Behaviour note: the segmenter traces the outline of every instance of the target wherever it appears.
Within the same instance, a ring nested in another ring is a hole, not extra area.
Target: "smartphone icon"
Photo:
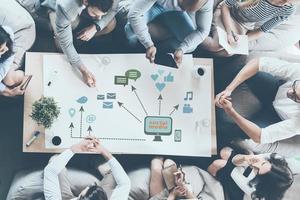
[[[174,141],[177,142],[181,142],[182,138],[182,131],[178,129],[176,129],[174,135]]]

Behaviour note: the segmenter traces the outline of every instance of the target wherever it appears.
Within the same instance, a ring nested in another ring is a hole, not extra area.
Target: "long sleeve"
[[[58,175],[65,167],[74,154],[70,149],[68,149],[56,157],[48,164],[44,170],[44,195],[46,200],[62,200],[60,187]]]
[[[108,163],[111,169],[112,173],[117,185],[114,190],[110,199],[113,200],[127,200],[130,191],[131,185],[130,180],[123,168],[117,160],[114,157],[108,161]]]
[[[144,16],[149,9],[154,5],[157,0],[135,0],[128,14],[128,20],[134,32],[137,36],[139,40],[146,49],[153,45],[154,44],[149,33],[147,23]]]
[[[295,116],[295,118],[287,119],[283,121],[273,124],[265,128],[262,128],[261,135],[261,143],[263,144],[267,143],[271,143],[285,139],[290,138],[296,135],[300,135],[300,126],[299,122],[300,118],[296,118]]]
[[[79,55],[76,50],[73,44],[73,37],[72,32],[71,21],[67,13],[59,3],[57,4],[56,13],[56,20],[57,36],[62,50],[67,57],[71,65],[78,68],[83,65]]]
[[[255,188],[251,187],[248,185],[249,181],[253,179],[255,176],[256,175],[254,171],[252,170],[248,177],[245,177],[243,174],[243,173],[245,170],[245,168],[243,167],[236,167],[232,170],[231,175],[231,176],[234,181],[238,186],[246,195],[251,196],[251,195],[255,190]]]
[[[300,63],[291,63],[287,61],[278,59],[278,58],[261,57],[259,60],[259,71],[265,72],[270,74],[281,79],[288,80],[292,80],[300,79]]]
[[[0,63],[0,92],[3,92],[5,90],[6,86],[6,85],[2,83],[3,78],[4,79],[8,72],[10,68],[13,63],[14,59],[14,56],[9,57],[6,61],[5,61],[2,63]]]
[[[274,18],[273,18],[263,24],[260,28],[261,31],[266,32],[270,31],[270,30],[283,22],[288,19],[289,16],[279,16]]]
[[[195,14],[196,22],[196,26],[197,26],[196,30],[189,34],[180,45],[180,49],[185,53],[191,52],[197,48],[197,46],[201,44],[209,34],[211,26],[213,15],[213,2],[212,0],[208,0],[204,6],[198,11]]]
[[[286,158],[287,164],[288,162],[289,167],[291,170],[293,174],[300,174],[300,153],[298,156],[291,158]]]

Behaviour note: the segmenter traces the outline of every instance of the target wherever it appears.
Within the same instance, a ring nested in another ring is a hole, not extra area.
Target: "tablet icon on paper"
[[[103,102],[103,108],[106,109],[113,109],[113,102]]]

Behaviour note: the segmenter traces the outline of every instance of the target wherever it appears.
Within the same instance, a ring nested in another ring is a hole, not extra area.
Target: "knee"
[[[224,160],[228,160],[232,152],[232,149],[229,147],[225,147],[221,149],[220,153],[220,157]]]
[[[163,169],[163,159],[161,158],[154,158],[151,162],[151,172],[154,173],[160,174],[162,169]]]
[[[13,86],[20,83],[20,81],[21,83],[24,76],[24,72],[20,70],[16,70],[18,71],[9,71],[3,80],[4,84],[8,86]]]
[[[130,46],[134,46],[138,44],[138,40],[137,36],[134,32],[130,24],[128,22],[125,26],[125,28],[124,28],[127,40]]]
[[[166,159],[163,165],[164,168],[166,168],[170,166],[175,164],[176,166],[176,164],[173,160],[169,159]]]
[[[208,36],[201,45],[203,48],[211,52],[218,52],[222,50],[223,49],[219,44],[219,43],[215,38]]]
[[[219,159],[214,161],[213,161],[211,165],[209,166],[207,170],[211,175],[216,176],[218,171],[225,166],[227,162],[226,160]]]

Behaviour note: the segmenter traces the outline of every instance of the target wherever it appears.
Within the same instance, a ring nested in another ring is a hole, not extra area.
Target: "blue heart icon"
[[[157,74],[152,74],[151,77],[153,81],[156,81],[158,79],[159,75]]]
[[[161,76],[164,72],[164,70],[158,70],[158,72]]]
[[[166,84],[164,83],[156,83],[155,85],[156,87],[160,92],[165,88]]]

